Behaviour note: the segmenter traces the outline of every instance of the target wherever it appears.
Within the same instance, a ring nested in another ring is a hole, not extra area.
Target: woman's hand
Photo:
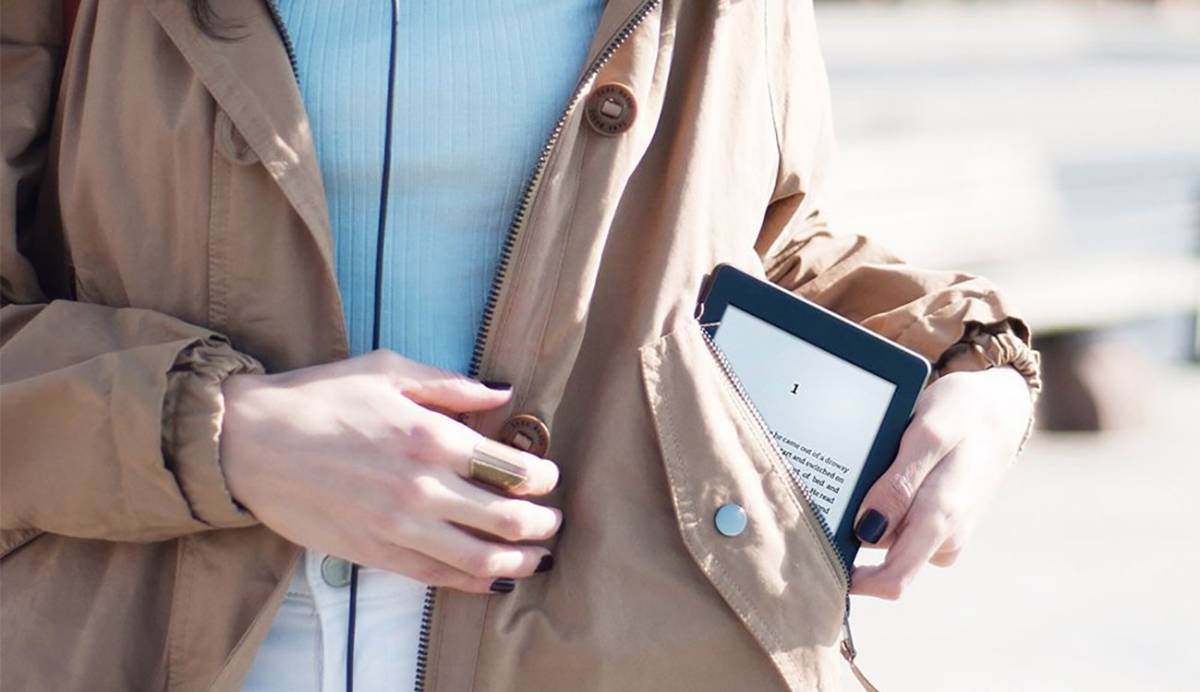
[[[439,411],[454,413],[490,409],[505,403],[511,394],[455,374],[415,363],[387,350],[354,358],[276,375],[231,377],[223,386],[226,408],[220,443],[221,462],[232,495],[270,528],[299,545],[405,575],[425,583],[473,592],[487,592],[498,577],[522,578],[552,564],[545,549],[516,543],[550,538],[562,524],[560,511],[484,489],[467,480],[469,458],[481,435]],[[529,476],[514,492],[531,497],[551,492],[559,479],[556,465],[525,453]]]
[[[1011,465],[1026,429],[1032,405],[1026,380],[1012,368],[1002,367],[980,372],[957,372],[938,379],[923,393],[913,419],[903,437],[896,461],[865,497],[856,522],[856,533],[865,544],[888,549],[883,564],[859,567],[854,570],[850,592],[890,599],[899,598],[926,561],[945,567],[955,562],[979,516]]]

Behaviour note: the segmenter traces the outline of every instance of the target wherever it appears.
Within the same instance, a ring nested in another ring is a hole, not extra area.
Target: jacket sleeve
[[[0,195],[0,525],[0,550],[9,548],[42,531],[77,537],[127,541],[159,540],[210,528],[244,526],[256,520],[229,495],[218,461],[218,444],[223,406],[220,383],[231,374],[262,371],[255,359],[235,351],[223,336],[158,312],[81,303],[61,297],[39,269],[65,260],[45,260],[44,247],[56,247],[54,240],[43,237],[33,214],[46,155],[53,97],[58,81],[62,3],[39,0],[6,0],[0,20],[0,76],[2,80]]]
[[[821,189],[834,148],[831,108],[825,69],[817,42],[811,7],[805,3],[769,3],[780,16],[767,18],[769,86],[780,154],[780,167],[775,190],[755,245],[770,281],[826,307],[927,357],[935,366],[935,376],[957,370],[976,370],[1009,364],[1024,375],[1034,395],[1040,390],[1039,359],[1030,344],[1030,331],[989,281],[966,273],[921,269],[905,263],[878,243],[862,235],[837,235],[830,231],[820,204]]]

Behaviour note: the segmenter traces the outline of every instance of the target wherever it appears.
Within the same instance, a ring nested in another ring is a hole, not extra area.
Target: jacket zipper
[[[298,64],[295,51],[294,44],[287,30],[284,22],[280,14],[277,0],[266,0],[266,4],[272,21],[283,43],[287,55],[294,79],[299,84]]]
[[[781,457],[772,440],[772,435],[759,410],[749,397],[723,351],[716,345],[705,326],[701,323],[700,331],[708,348],[735,394],[751,413],[757,425],[770,443],[770,447],[779,465],[785,469],[789,477],[806,502],[806,517],[820,527],[827,540],[826,550],[831,554],[846,587],[843,626],[843,638],[840,644],[840,652],[850,666],[855,677],[868,692],[878,692],[859,669],[856,662],[857,650],[854,644],[850,625],[849,562],[836,543],[833,532],[824,518],[816,509],[809,490],[794,467]]]
[[[529,209],[540,185],[544,171],[569,117],[582,96],[584,86],[596,75],[652,11],[660,4],[661,0],[645,0],[609,40],[581,77],[571,98],[561,114],[540,153],[534,169],[525,186],[513,218],[502,245],[497,269],[487,298],[468,371],[469,377],[478,378],[499,298],[503,289],[517,238],[527,219]],[[433,622],[433,613],[437,600],[437,587],[429,586],[426,591],[418,639],[416,692],[424,692],[428,670],[428,660]]]
[[[557,121],[539,156],[533,172],[524,189],[501,249],[499,265],[489,292],[470,362],[469,373],[473,378],[478,376],[499,297],[505,282],[508,267],[518,234],[525,222],[529,208],[541,182],[542,174],[566,124],[567,120],[582,96],[583,87],[596,75],[650,13],[657,8],[662,0],[645,0],[626,21],[622,28],[615,33],[581,77],[571,99]]]

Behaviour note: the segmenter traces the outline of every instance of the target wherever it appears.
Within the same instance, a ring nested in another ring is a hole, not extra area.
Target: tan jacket
[[[426,690],[703,690],[832,689],[837,684],[847,583],[809,507],[704,343],[692,312],[706,273],[723,260],[768,277],[936,360],[954,346],[953,368],[982,368],[989,357],[1034,373],[1027,332],[989,285],[971,276],[909,268],[864,237],[835,237],[823,230],[818,191],[831,149],[830,108],[810,5],[800,0],[610,0],[590,52],[589,64],[521,204],[480,336],[474,374],[516,385],[511,406],[468,419],[483,434],[512,441],[510,415],[529,414],[550,430],[548,456],[561,464],[562,483],[548,501],[564,510],[565,527],[552,543],[557,568],[523,581],[505,597],[435,591],[421,664]],[[330,225],[310,132],[285,45],[266,3],[254,0],[215,1],[238,40],[216,40],[198,32],[183,0],[84,0],[64,67],[57,0],[3,0],[2,335],[2,678],[3,690],[236,690],[268,628],[301,550],[263,526],[231,500],[217,456],[222,416],[221,380],[232,373],[285,370],[346,357],[348,343],[333,269]],[[730,500],[746,507],[750,527],[736,539],[715,532],[712,512]],[[608,84],[623,108],[588,123],[595,90]]]

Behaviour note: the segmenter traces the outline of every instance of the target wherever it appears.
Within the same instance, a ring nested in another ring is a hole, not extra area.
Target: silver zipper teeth
[[[776,458],[786,471],[808,505],[810,513],[824,533],[832,550],[836,557],[839,570],[848,588],[850,577],[847,558],[837,545],[832,531],[823,517],[816,509],[809,490],[796,470],[782,457],[773,441],[773,436],[757,408],[747,394],[740,380],[730,365],[724,353],[714,342],[704,327],[700,326],[701,333],[709,349],[738,396],[743,402],[770,443],[770,447]]]
[[[468,370],[469,377],[478,378],[486,345],[503,284],[519,232],[523,225],[544,170],[572,112],[583,96],[583,88],[602,68],[639,25],[660,4],[661,0],[647,0],[634,13],[622,28],[609,41],[578,82],[574,94],[560,116],[540,153],[533,172],[523,191],[514,216],[501,247],[497,271],[489,290]],[[428,669],[428,659],[433,623],[433,613],[437,597],[437,587],[429,586],[426,590],[418,638],[415,691],[424,692]]]

